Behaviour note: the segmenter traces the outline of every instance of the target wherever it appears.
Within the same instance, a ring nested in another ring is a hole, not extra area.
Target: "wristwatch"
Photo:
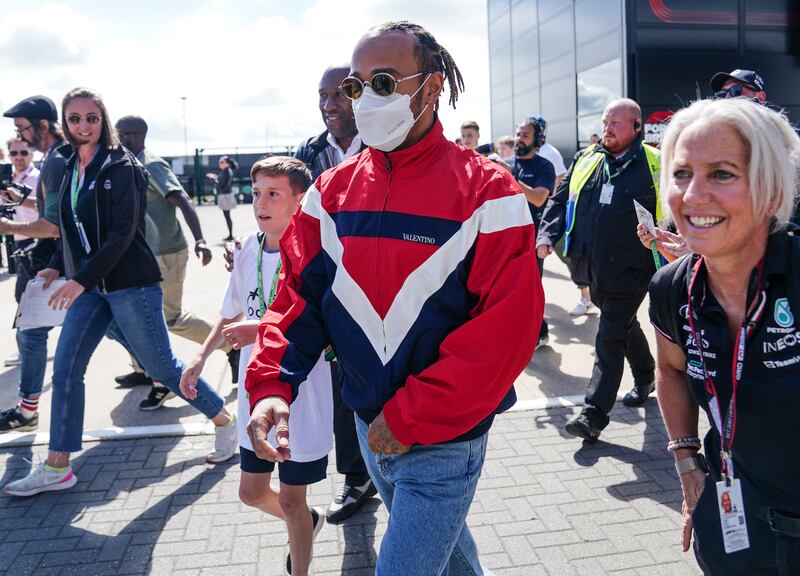
[[[702,453],[696,453],[694,455],[680,459],[675,462],[675,467],[678,474],[680,476],[699,470],[706,473],[708,470],[705,458]]]

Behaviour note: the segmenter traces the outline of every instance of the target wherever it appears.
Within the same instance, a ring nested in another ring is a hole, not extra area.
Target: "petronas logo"
[[[775,322],[781,327],[786,328],[793,326],[794,322],[794,318],[789,306],[788,300],[785,298],[780,298],[775,302],[774,315]]]

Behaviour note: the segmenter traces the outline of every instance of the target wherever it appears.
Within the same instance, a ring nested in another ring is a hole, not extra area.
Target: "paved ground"
[[[601,442],[591,447],[564,435],[563,426],[581,395],[591,368],[596,315],[573,319],[566,314],[578,298],[562,264],[550,258],[545,282],[552,346],[541,349],[517,381],[518,411],[500,416],[492,430],[488,458],[469,520],[485,563],[498,574],[541,575],[699,575],[693,557],[681,553],[677,544],[680,494],[655,400],[640,409],[617,408]],[[213,444],[202,419],[176,399],[157,412],[144,414],[135,407],[147,391],[114,389],[112,377],[127,371],[126,356],[119,346],[106,340],[95,355],[87,373],[87,438],[131,437],[135,439],[87,442],[74,462],[80,483],[69,493],[18,500],[0,496],[0,575],[203,574],[281,574],[286,551],[286,532],[281,524],[238,503],[238,458],[225,466],[209,467],[201,459]],[[377,499],[344,526],[325,528],[319,538],[312,568],[316,575],[371,575],[387,513]],[[0,436],[1,485],[26,473],[46,452],[49,394],[44,393],[40,433]],[[213,320],[227,278],[220,264],[221,242],[210,267],[202,268],[194,262],[189,267],[185,299],[187,307]],[[207,366],[208,379],[231,401],[235,401],[224,356],[216,353]],[[207,239],[212,240],[224,236],[222,215],[213,207],[204,207],[199,211]],[[18,369],[0,369],[0,408],[14,404]],[[335,492],[334,464],[330,478],[310,489],[311,503],[325,507]],[[233,214],[240,233],[251,230],[249,207],[242,206]],[[198,345],[174,337],[176,353],[189,359]],[[0,302],[11,302],[12,279],[0,275]],[[0,330],[0,355],[14,349],[13,333]],[[0,325],[9,325],[14,306],[0,306]],[[57,328],[50,342],[51,356],[57,337]],[[623,391],[632,383],[626,372]]]
[[[563,435],[562,426],[573,410],[565,408],[511,413],[500,417],[492,430],[488,458],[469,519],[484,563],[499,575],[659,576],[700,574],[691,556],[682,554],[677,546],[680,493],[670,459],[664,450],[666,438],[654,400],[642,409],[617,408],[603,441],[590,447]],[[0,575],[102,575],[109,574],[234,575],[243,574],[280,575],[287,550],[284,525],[237,502],[238,457],[228,465],[208,467],[201,458],[211,446],[210,436],[93,442],[74,461],[80,482],[70,493],[42,495],[29,499],[0,498],[0,568]],[[314,574],[364,576],[373,573],[376,553],[386,526],[386,510],[376,498],[343,526],[325,526],[315,547]],[[4,482],[27,472],[33,455],[30,448],[0,449]],[[324,507],[334,493],[334,477],[312,487],[309,502]],[[36,447],[33,457],[44,456],[44,449]]]

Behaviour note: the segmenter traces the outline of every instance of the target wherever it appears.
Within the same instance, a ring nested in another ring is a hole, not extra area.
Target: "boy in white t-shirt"
[[[258,458],[253,451],[246,429],[250,416],[245,387],[245,370],[251,354],[260,318],[274,299],[277,289],[281,263],[278,247],[279,239],[311,183],[311,175],[303,162],[289,157],[275,156],[257,161],[250,170],[253,187],[253,208],[260,232],[247,237],[235,252],[233,268],[221,310],[221,317],[204,343],[199,354],[188,366],[181,379],[181,391],[189,398],[194,394],[194,387],[208,356],[225,340],[235,349],[241,349],[239,370],[238,403],[239,440],[241,461],[240,498],[244,503],[287,521],[290,555],[287,559],[287,571],[296,576],[307,575],[312,553],[312,542],[324,523],[325,513],[308,507],[306,500],[307,486],[326,478],[327,456],[333,445],[333,415],[330,365],[322,357],[309,375],[292,406],[289,427],[302,433],[292,435],[291,459],[279,464],[280,489],[276,490],[269,484],[275,463]]]

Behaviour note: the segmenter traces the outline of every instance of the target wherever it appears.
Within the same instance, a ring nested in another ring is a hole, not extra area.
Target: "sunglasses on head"
[[[741,84],[736,84],[731,86],[725,90],[721,90],[715,93],[715,98],[720,99],[724,99],[728,97],[735,98],[743,95],[743,90],[745,86]]]
[[[79,114],[73,114],[67,117],[67,122],[71,125],[76,126],[80,124],[83,119]],[[85,118],[86,122],[91,125],[98,125],[101,121],[101,117],[95,114],[88,114]]]
[[[26,150],[10,150],[8,154],[12,157],[18,156],[17,155],[25,157],[29,155],[29,150],[25,149]]]
[[[348,76],[342,82],[339,88],[343,95],[349,99],[355,100],[361,97],[364,91],[366,85],[370,86],[375,93],[380,96],[389,96],[395,92],[397,88],[397,84],[403,81],[421,76],[433,72],[422,72],[409,76],[396,79],[390,74],[385,72],[378,72],[368,81],[363,81],[359,78],[354,76]]]

